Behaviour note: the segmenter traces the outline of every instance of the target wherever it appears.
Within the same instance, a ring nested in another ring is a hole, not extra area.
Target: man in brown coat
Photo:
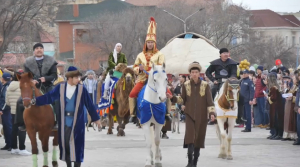
[[[190,81],[187,81],[183,84],[181,98],[177,97],[177,98],[172,97],[172,102],[177,101],[177,103],[182,103],[182,107],[181,107],[184,112],[186,116],[186,128],[184,142],[184,148],[188,148],[188,163],[187,167],[196,167],[197,165],[198,158],[200,154],[200,148],[204,148],[206,132],[208,117],[209,112],[214,112],[214,105],[210,88],[207,82],[200,80],[200,72],[202,68],[198,62],[194,62],[189,65],[189,72],[191,77]],[[194,157],[192,156],[194,152]]]

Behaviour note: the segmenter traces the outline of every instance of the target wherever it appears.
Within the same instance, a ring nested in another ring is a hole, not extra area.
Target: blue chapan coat
[[[99,120],[100,118],[96,111],[95,105],[93,103],[89,95],[87,89],[83,85],[79,84],[75,91],[76,101],[74,105],[76,106],[75,109],[74,117],[71,135],[70,140],[70,160],[74,162],[83,162],[84,156],[85,130],[84,106],[87,108],[93,122]],[[58,117],[58,137],[60,152],[60,159],[64,161],[66,160],[65,139],[65,115],[66,93],[66,87],[67,83],[65,82],[58,85],[51,91],[41,96],[36,98],[36,105],[40,106],[43,105],[52,104],[56,100],[60,99],[60,109],[61,110],[57,111]]]

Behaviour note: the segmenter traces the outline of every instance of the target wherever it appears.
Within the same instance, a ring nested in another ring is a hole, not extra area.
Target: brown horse
[[[33,167],[37,167],[37,156],[38,152],[36,135],[38,131],[39,139],[41,140],[42,144],[44,159],[43,167],[48,167],[48,153],[49,147],[48,149],[49,136],[50,136],[55,123],[54,114],[52,109],[50,105],[38,106],[34,105],[36,97],[43,95],[42,94],[32,81],[34,76],[30,73],[24,73],[20,75],[17,73],[17,77],[20,82],[21,96],[23,100],[23,104],[25,108],[25,110],[23,114],[24,120],[26,126],[27,132],[31,141],[33,161]],[[53,143],[53,147],[52,164],[54,167],[58,167],[57,158],[57,154],[58,140],[57,131],[52,132],[54,136]]]
[[[123,64],[121,64],[115,69],[123,72],[122,76],[116,84],[115,95],[115,103],[113,104],[113,108],[109,113],[109,128],[107,134],[113,134],[112,129],[114,123],[113,118],[115,115],[117,118],[118,124],[119,124],[117,128],[118,133],[117,136],[125,136],[125,132],[124,131],[126,124],[128,124],[130,116],[129,107],[129,95],[134,86],[134,78],[135,78],[133,69],[131,68],[127,68],[126,66],[122,68]]]

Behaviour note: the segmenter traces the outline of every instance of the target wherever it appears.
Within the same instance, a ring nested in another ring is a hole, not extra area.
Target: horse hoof
[[[227,157],[227,156],[223,154],[219,154],[218,158],[226,159]]]
[[[180,134],[180,132],[177,133]]]
[[[56,161],[52,161],[52,166],[54,167],[58,167],[58,162]]]
[[[154,161],[152,159],[151,164],[152,165],[154,165]]]
[[[107,134],[109,134],[107,135],[113,134],[112,130],[108,130]]]
[[[162,167],[162,163],[155,163],[155,167]]]
[[[233,157],[232,156],[228,156],[227,159],[228,160],[233,160]]]

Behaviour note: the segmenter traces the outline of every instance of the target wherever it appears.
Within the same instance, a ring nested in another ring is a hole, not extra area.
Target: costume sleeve
[[[163,54],[160,54],[158,58],[158,60],[157,64],[159,65],[163,65],[164,61],[165,63],[165,58]]]
[[[182,105],[186,105],[187,95],[185,85],[184,83],[182,86],[182,92],[181,96],[182,102],[181,103]]]
[[[207,68],[205,75],[206,73],[206,75],[209,79],[210,81],[214,82],[215,80],[215,79],[212,75],[213,72],[215,72],[214,67],[215,66],[211,65]]]
[[[270,93],[268,99],[269,103],[272,104],[272,103],[276,102],[278,97],[277,96],[277,88],[273,87],[270,89]]]
[[[122,53],[123,57],[123,63],[127,65],[127,59],[124,53],[123,55]]]
[[[206,102],[207,108],[208,113],[215,112],[215,109],[213,100],[211,91],[209,86],[207,85],[205,89]]]
[[[36,98],[36,105],[39,106],[51,104],[56,100],[58,100],[60,96],[60,88],[61,84],[57,84],[59,85],[55,86],[55,88],[49,92],[41,96],[37,97]]]
[[[229,75],[230,79],[232,77],[237,78],[237,65],[231,65],[230,70],[230,77]]]
[[[137,75],[141,72],[139,70],[139,66],[141,63],[140,56],[138,55],[136,59],[133,67],[134,69],[135,74]]]
[[[48,82],[52,82],[53,81],[54,82],[57,78],[57,68],[56,67],[57,63],[54,63],[50,69],[47,76],[44,76],[44,77],[47,83]]]
[[[250,93],[250,101],[252,101],[254,97],[255,90],[254,89],[254,85],[253,81],[250,81],[249,87]]]
[[[108,64],[110,69],[115,69],[113,68],[117,65],[114,63],[113,53],[110,53],[108,61]]]
[[[94,122],[100,119],[100,118],[96,110],[95,105],[94,105],[92,100],[89,95],[87,90],[84,86],[83,88],[83,92],[81,98],[82,96],[84,104],[87,109],[87,112],[88,110],[90,117],[91,115],[92,122]]]

